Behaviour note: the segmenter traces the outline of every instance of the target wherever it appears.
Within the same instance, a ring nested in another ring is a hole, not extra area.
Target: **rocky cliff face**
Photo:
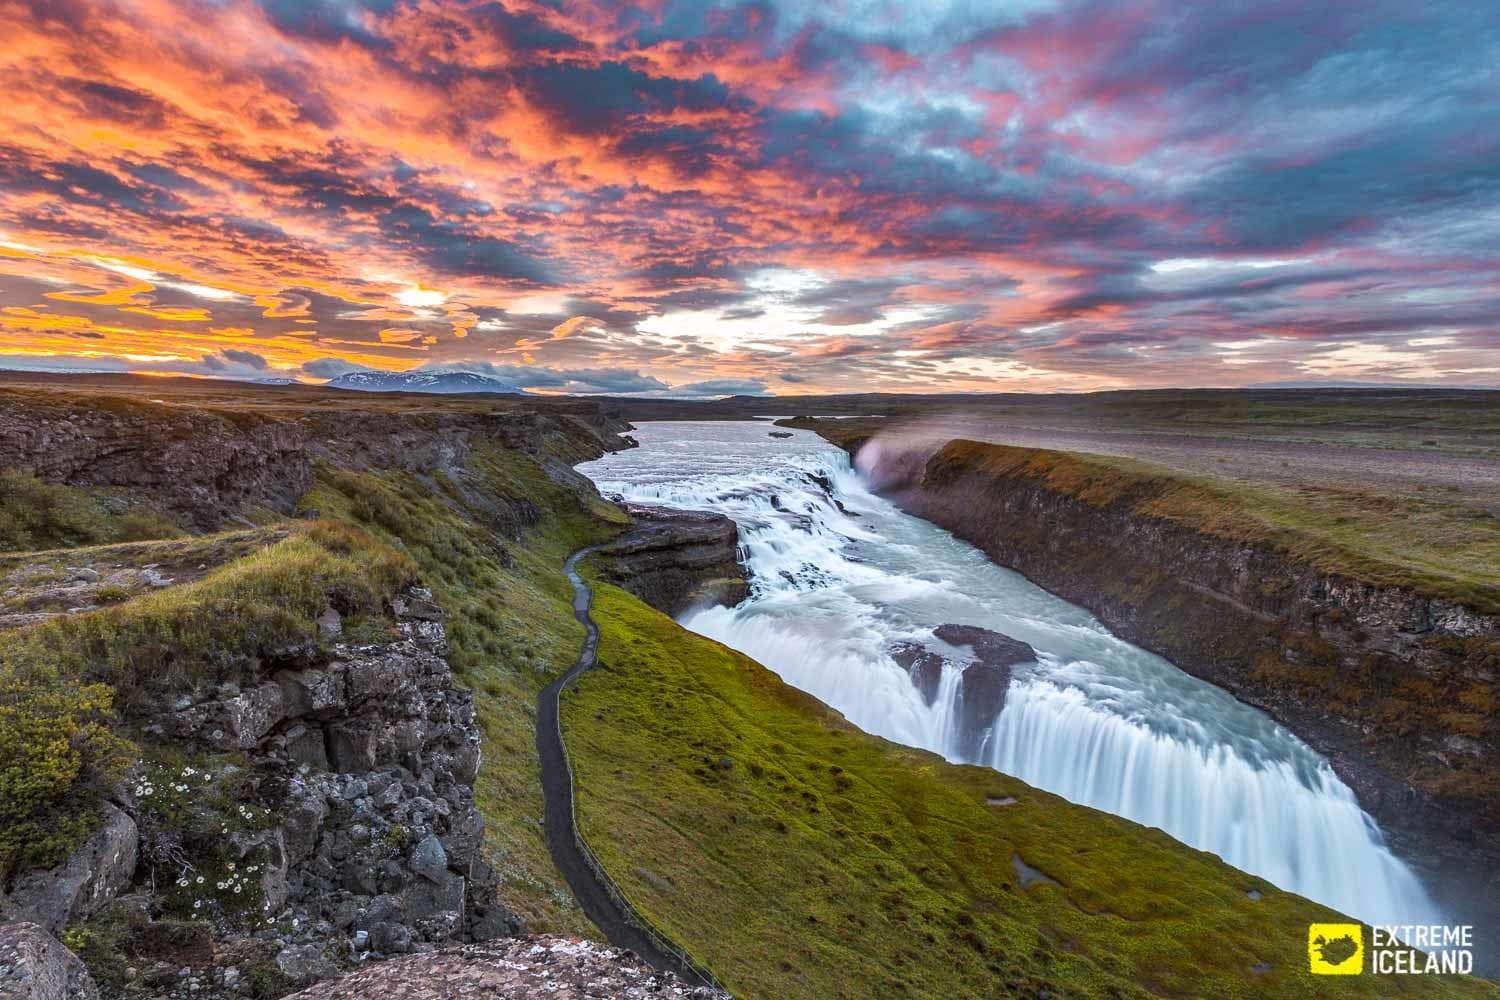
[[[675,616],[695,606],[738,603],[748,592],[748,576],[738,557],[738,535],[735,523],[724,515],[702,511],[682,511],[638,505],[626,505],[634,523],[630,530],[600,550],[599,557],[606,579],[661,611]]]
[[[1476,856],[1500,857],[1500,790],[1495,781],[1500,752],[1493,704],[1485,707],[1500,668],[1500,619],[1446,600],[1327,574],[1272,545],[1201,531],[1168,517],[1144,514],[1131,491],[1101,499],[1060,489],[1024,472],[999,473],[974,456],[990,446],[951,441],[912,452],[882,453],[876,481],[908,510],[955,533],[1040,585],[1095,612],[1113,631],[1262,708],[1325,755],[1410,861],[1458,887],[1472,879]],[[838,442],[855,454],[865,441]]]
[[[266,414],[245,410],[226,411],[121,398],[60,398],[0,393],[0,469],[18,469],[48,481],[79,487],[110,487],[170,511],[195,530],[214,530],[250,504],[289,514],[312,484],[314,462],[322,460],[344,468],[397,468],[420,472],[449,471],[460,467],[477,446],[497,446],[518,450],[540,460],[561,477],[572,476],[571,464],[606,451],[630,446],[615,434],[630,426],[589,402],[563,402],[530,408],[428,410],[409,412],[353,407]]]
[[[336,974],[366,959],[431,950],[441,944],[485,940],[524,932],[524,924],[495,900],[495,876],[478,854],[485,830],[471,791],[482,751],[470,693],[456,688],[447,664],[443,617],[426,590],[409,591],[393,608],[396,634],[381,642],[339,642],[340,621],[331,608],[320,623],[332,652],[292,648],[251,682],[191,690],[137,720],[146,735],[169,741],[188,764],[137,769],[98,833],[62,867],[23,879],[0,905],[5,918],[32,921],[51,932],[87,919],[123,928],[119,974],[101,983],[105,996],[238,997],[252,988],[263,996]]]
[[[201,409],[118,400],[93,400],[81,403],[0,395],[0,466],[29,472],[42,479],[81,487],[109,486],[148,495],[154,503],[180,515],[194,527],[210,530],[249,503],[288,512],[312,483],[312,470],[305,453],[306,429],[295,422],[239,413],[229,415]]]

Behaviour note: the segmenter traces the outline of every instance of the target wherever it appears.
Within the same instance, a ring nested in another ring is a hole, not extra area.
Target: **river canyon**
[[[845,453],[807,431],[776,432],[763,422],[644,423],[633,433],[641,446],[578,467],[606,494],[637,503],[720,511],[736,521],[752,591],[738,606],[689,609],[681,624],[751,656],[873,734],[960,762],[985,765],[1072,800],[1154,827],[1277,885],[1376,924],[1439,922],[1444,914],[1410,867],[1389,850],[1378,827],[1323,758],[1277,722],[1222,690],[1111,634],[1094,616],[990,561],[981,551],[876,495]],[[933,635],[933,629],[952,624],[992,630],[1030,644],[1036,659],[1014,665],[998,712],[975,725],[962,680],[968,652]],[[934,668],[920,687],[909,667],[914,654]]]

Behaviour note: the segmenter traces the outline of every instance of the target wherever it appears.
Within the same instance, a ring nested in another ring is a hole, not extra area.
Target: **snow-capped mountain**
[[[475,393],[518,394],[515,387],[490,377],[470,372],[445,372],[416,370],[407,372],[365,371],[350,372],[333,379],[328,385],[334,388],[365,391],[412,392],[444,394]]]

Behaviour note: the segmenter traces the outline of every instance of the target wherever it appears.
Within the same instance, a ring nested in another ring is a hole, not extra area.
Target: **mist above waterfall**
[[[825,701],[866,731],[960,761],[961,677],[967,651],[934,638],[933,628],[950,622],[998,631],[1034,646],[1037,661],[1013,667],[1004,706],[975,741],[965,762],[990,766],[1067,798],[1150,825],[1281,886],[1371,922],[1408,923],[1440,919],[1438,911],[1411,870],[1387,849],[1378,829],[1323,759],[1271,718],[1111,634],[1093,616],[989,561],[983,553],[874,494],[842,452],[808,432],[772,439],[764,423],[662,423],[642,425],[635,434],[642,446],[580,467],[601,489],[635,502],[720,511],[739,523],[743,559],[752,574],[751,597],[735,608],[714,607],[687,613],[682,624],[756,658],[790,683]],[[945,660],[930,704],[891,653],[903,643],[917,643]],[[918,441],[902,441],[860,463],[886,480],[902,472],[881,460],[923,449]]]

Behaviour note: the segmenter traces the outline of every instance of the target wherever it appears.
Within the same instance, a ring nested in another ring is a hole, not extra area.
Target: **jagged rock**
[[[284,700],[281,687],[274,683],[266,682],[227,698],[199,703],[177,711],[165,721],[166,728],[176,736],[201,738],[222,750],[248,750],[253,748],[285,717]]]
[[[184,738],[218,746],[233,739],[229,706],[259,699],[279,705],[283,717],[245,751],[250,773],[235,781],[279,819],[269,831],[229,835],[235,857],[255,857],[267,866],[258,876],[277,929],[268,943],[293,949],[316,942],[327,956],[367,952],[379,956],[432,948],[434,943],[487,938],[524,931],[524,924],[495,900],[496,878],[479,857],[484,824],[474,804],[472,783],[478,767],[480,739],[470,692],[457,690],[442,652],[448,647],[441,615],[420,608],[427,592],[410,591],[400,599],[399,637],[378,644],[313,646],[299,653],[298,668],[277,670],[274,684],[220,689],[214,702],[168,701],[156,719]],[[314,952],[292,951],[283,972],[292,977],[328,974]],[[409,843],[409,864],[396,847]]]
[[[466,939],[473,941],[488,941],[504,937],[524,936],[528,931],[525,920],[500,903],[496,896],[498,879],[492,868],[479,857],[469,867],[465,914],[468,922],[465,932]]]
[[[317,794],[307,794],[288,805],[281,827],[283,841],[288,858],[293,864],[312,856],[325,821],[330,811],[326,799]]]
[[[889,652],[893,659],[909,673],[913,684],[922,694],[925,704],[931,706],[935,701],[941,680],[945,658],[916,642],[904,641],[891,645]]]
[[[627,504],[634,527],[599,551],[605,578],[660,610],[675,616],[695,605],[736,604],[748,593],[748,578],[738,556],[738,533],[736,524],[724,515],[702,511],[682,511]]]
[[[342,773],[362,773],[373,769],[376,765],[377,735],[373,727],[362,721],[337,721],[327,728],[327,749],[330,766],[336,771]]]
[[[338,980],[322,983],[294,995],[288,1000],[360,1000],[375,996],[390,1000],[442,1000],[449,997],[501,997],[512,1000],[579,1000],[606,997],[616,1000],[646,1000],[650,998],[677,998],[681,1000],[728,1000],[728,994],[712,988],[688,985],[672,974],[656,971],[632,953],[592,942],[552,938],[526,938],[494,942],[412,956],[365,967]]]
[[[413,848],[408,864],[412,871],[434,883],[440,884],[445,881],[448,875],[448,858],[442,843],[436,835],[428,835]]]
[[[130,884],[138,860],[138,833],[135,820],[109,802],[104,802],[101,825],[75,853],[59,867],[23,876],[0,903],[0,912],[6,919],[32,922],[55,933],[66,923],[87,918]]]
[[[326,737],[321,727],[314,725],[305,725],[300,723],[287,731],[285,745],[289,758],[296,763],[320,771],[328,771],[330,764],[327,755]]]
[[[994,631],[975,626],[946,624],[934,629],[934,636],[950,645],[970,647],[975,660],[964,667],[960,683],[960,708],[958,724],[957,751],[962,759],[973,761],[979,758],[990,730],[1003,707],[1010,680],[1010,668],[1017,664],[1034,661],[1037,655],[1029,644]]]
[[[403,924],[388,922],[380,922],[373,925],[368,932],[370,946],[376,952],[387,955],[397,955],[406,953],[411,948],[413,937],[411,929]]]
[[[340,670],[303,669],[298,671],[283,671],[275,676],[282,693],[285,714],[289,717],[298,718],[336,711],[344,707],[347,699],[344,671]]]
[[[98,1000],[98,989],[81,960],[40,926],[29,922],[13,921],[0,924],[0,1000]]]
[[[434,879],[423,878],[410,882],[403,891],[401,897],[408,921],[418,921],[444,911],[451,911],[462,914],[464,906],[465,881],[461,875],[444,871]]]

